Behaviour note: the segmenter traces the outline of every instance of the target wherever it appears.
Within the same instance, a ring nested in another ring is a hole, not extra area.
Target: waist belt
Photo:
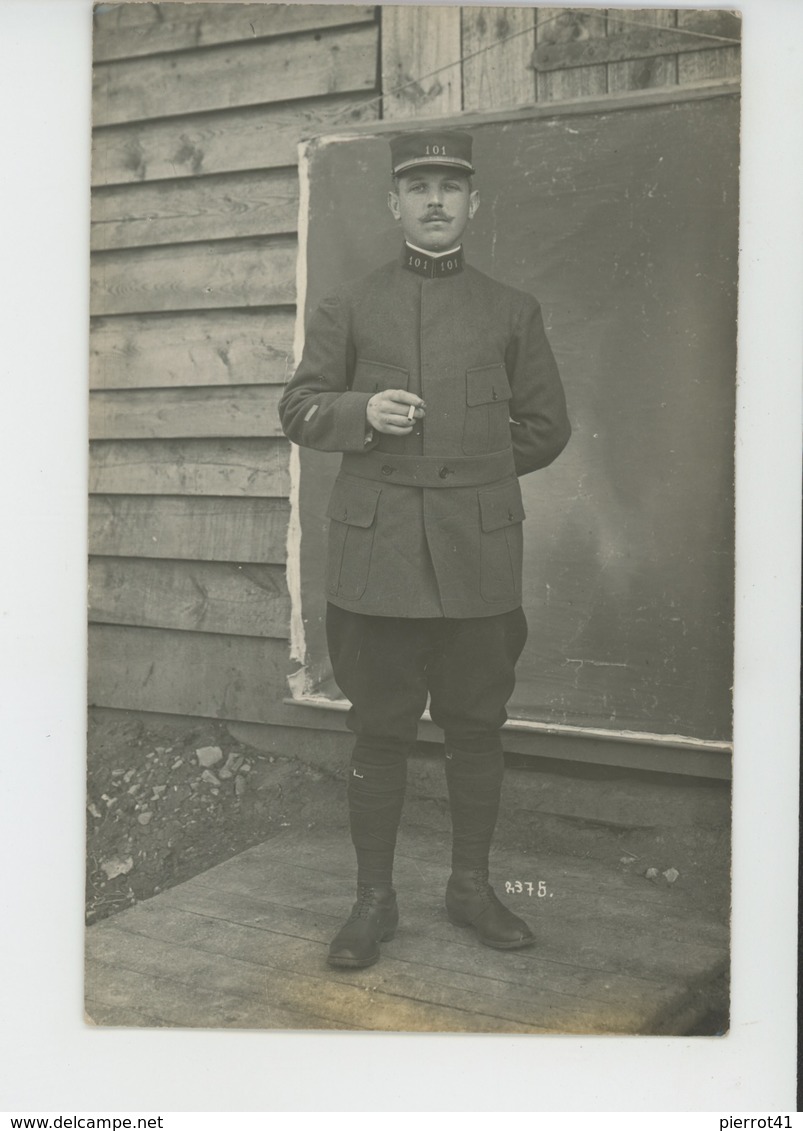
[[[390,455],[377,451],[362,453],[344,453],[340,472],[350,475],[391,484],[432,488],[475,486],[491,483],[516,473],[512,450],[505,450],[484,455],[443,457]]]

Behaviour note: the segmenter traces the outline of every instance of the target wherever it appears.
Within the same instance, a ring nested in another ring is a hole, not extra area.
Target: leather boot
[[[329,946],[328,963],[333,966],[355,968],[369,966],[380,958],[380,942],[388,941],[394,937],[398,923],[398,910],[395,891],[390,884],[357,884],[357,900],[348,919]]]
[[[488,881],[488,870],[480,868],[453,870],[446,888],[446,909],[449,920],[455,925],[474,928],[480,942],[488,946],[501,949],[515,949],[531,945],[536,941],[528,925],[501,903]]]

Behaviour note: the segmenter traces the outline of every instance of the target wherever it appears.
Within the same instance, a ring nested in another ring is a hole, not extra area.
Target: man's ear
[[[400,220],[399,195],[393,190],[388,191],[388,206],[395,220]]]
[[[473,218],[480,205],[480,195],[478,190],[472,190],[470,194],[468,214],[469,219]]]

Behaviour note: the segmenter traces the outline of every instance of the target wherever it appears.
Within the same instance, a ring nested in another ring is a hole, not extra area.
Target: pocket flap
[[[327,517],[349,525],[366,528],[371,526],[374,520],[381,488],[375,488],[369,485],[348,480],[335,480],[327,511]]]
[[[478,492],[482,531],[487,532],[522,522],[525,517],[519,482],[516,480],[498,487]]]
[[[500,401],[508,401],[511,397],[511,391],[504,364],[498,363],[490,366],[470,369],[466,371],[466,401],[468,406],[473,406]]]
[[[360,358],[356,363],[351,387],[353,391],[368,392],[375,392],[387,389],[408,389],[409,373],[405,369],[387,364]]]

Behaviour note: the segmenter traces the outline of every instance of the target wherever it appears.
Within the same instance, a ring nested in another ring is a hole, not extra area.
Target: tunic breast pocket
[[[381,489],[362,483],[340,479],[335,482],[327,511],[330,520],[326,588],[328,594],[354,600],[362,597],[367,585],[374,538],[376,512]]]
[[[505,367],[502,363],[466,370],[466,405],[462,447],[463,452],[469,455],[479,454],[506,449],[510,444],[509,405],[511,391]]]
[[[374,393],[387,389],[408,389],[409,373],[406,369],[383,363],[359,358],[356,363],[351,389],[354,391]]]

